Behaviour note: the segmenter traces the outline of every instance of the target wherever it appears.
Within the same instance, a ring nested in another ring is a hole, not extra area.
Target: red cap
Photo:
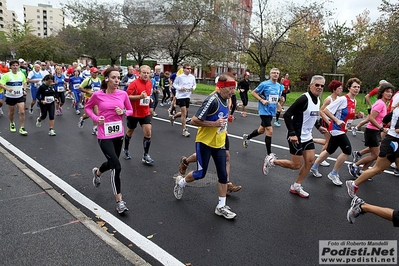
[[[99,72],[97,68],[95,67],[91,67],[90,70],[91,73],[98,73]]]
[[[250,76],[250,73],[249,72],[245,72],[244,76]]]

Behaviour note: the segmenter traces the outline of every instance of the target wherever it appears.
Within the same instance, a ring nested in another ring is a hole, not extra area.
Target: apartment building
[[[53,8],[52,5],[44,4],[38,4],[38,6],[23,5],[24,11],[24,21],[25,23],[29,22],[33,30],[33,34],[39,37],[47,37],[56,35],[58,31],[59,31],[63,28],[65,24],[64,19],[64,13],[62,9],[57,8]]]
[[[7,0],[0,0],[0,31],[4,31],[6,30],[8,25],[13,26],[17,20],[17,16],[15,12],[7,9]]]

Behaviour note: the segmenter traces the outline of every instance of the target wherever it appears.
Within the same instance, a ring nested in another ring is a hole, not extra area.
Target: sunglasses
[[[319,87],[324,88],[324,84],[320,84],[316,83],[317,84],[313,84],[317,87]]]

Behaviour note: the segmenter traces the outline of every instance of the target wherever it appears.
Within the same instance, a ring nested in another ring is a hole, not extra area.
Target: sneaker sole
[[[333,184],[337,186],[341,186],[343,184],[341,181],[341,184],[337,184],[332,180],[334,179],[330,178],[330,176],[326,176],[332,181]]]
[[[215,209],[215,214],[219,216],[222,216],[226,219],[231,220],[229,219],[233,219],[236,217],[236,213],[234,216],[230,216],[229,218],[229,216],[225,216],[225,215],[221,213],[216,210]]]
[[[289,192],[293,194],[295,194],[303,198],[307,198],[310,196],[308,195],[309,196],[302,195],[295,190],[291,190],[290,188]]]
[[[127,208],[121,211],[117,209],[118,214],[122,214],[130,209]]]

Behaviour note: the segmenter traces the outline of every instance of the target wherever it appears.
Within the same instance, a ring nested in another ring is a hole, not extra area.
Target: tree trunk
[[[260,73],[259,71],[260,79],[261,82],[265,80],[266,78],[265,79],[266,69],[266,65],[261,65],[260,68]]]

